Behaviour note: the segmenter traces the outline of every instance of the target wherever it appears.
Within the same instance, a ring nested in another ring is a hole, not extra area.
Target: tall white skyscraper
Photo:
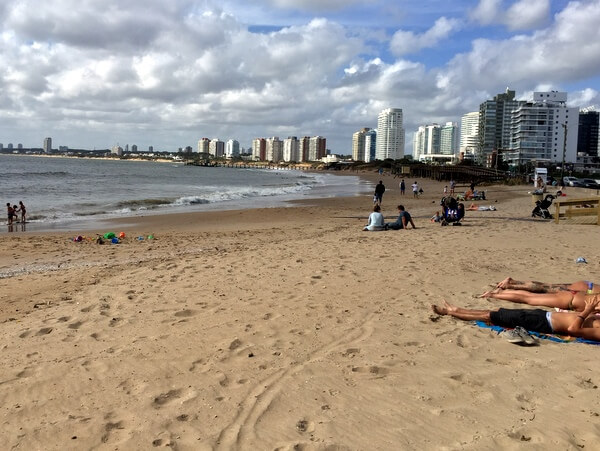
[[[396,108],[389,108],[380,112],[378,119],[376,150],[375,158],[378,160],[393,159],[399,159],[404,157],[405,137],[405,131],[403,127],[403,118],[402,109]]]
[[[240,153],[240,146],[238,141],[236,140],[231,139],[226,142],[225,151],[225,157],[228,158],[239,157]]]
[[[299,142],[296,136],[291,136],[283,140],[283,160],[286,162],[293,162],[291,161],[298,162],[299,160]]]
[[[464,114],[461,119],[460,142],[459,152],[472,158],[476,154],[479,138],[479,111]]]

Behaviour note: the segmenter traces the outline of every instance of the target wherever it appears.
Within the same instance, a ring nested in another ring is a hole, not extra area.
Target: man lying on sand
[[[508,289],[504,290],[498,288],[485,292],[479,297],[484,298],[491,298],[526,304],[536,306],[542,306],[558,308],[563,310],[584,311],[586,299],[596,295],[589,295],[584,291],[577,291],[573,290],[563,291],[559,291],[551,293],[533,293],[528,291]]]
[[[508,277],[497,284],[497,288],[506,289],[524,290],[535,293],[552,293],[560,291],[586,291],[590,282],[586,281],[578,281],[570,284],[566,283],[559,283],[555,284],[533,281],[518,281],[509,277]],[[596,285],[595,293],[600,293],[600,285]]]
[[[463,309],[443,301],[443,306],[431,305],[432,310],[439,315],[446,315],[466,321],[481,321],[498,326],[508,328],[522,327],[527,330],[545,334],[554,333],[573,336],[595,341],[600,341],[600,312],[597,307],[600,302],[599,296],[590,296],[585,301],[585,307],[581,313],[573,312],[551,312],[539,309],[505,309],[501,308],[495,311],[485,310]]]

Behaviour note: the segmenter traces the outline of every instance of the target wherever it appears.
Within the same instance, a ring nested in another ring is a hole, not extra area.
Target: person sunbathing
[[[512,309],[484,310],[466,309],[455,306],[444,300],[442,306],[431,305],[433,312],[443,316],[447,315],[466,321],[481,321],[494,325],[507,328],[514,328],[520,326],[527,330],[547,334],[553,333],[572,336],[600,342],[600,313],[597,308],[600,301],[599,296],[592,296],[585,300],[585,306],[581,313],[573,312],[551,312],[540,309]]]
[[[594,297],[594,295],[589,295],[584,291],[569,290],[565,291],[560,291],[549,293],[533,293],[529,291],[497,288],[483,293],[478,297],[485,298],[491,298],[526,304],[534,306],[543,306],[557,308],[565,310],[583,311],[586,299],[590,297]]]
[[[534,293],[553,293],[561,291],[584,291],[588,290],[588,287],[591,282],[587,281],[579,281],[572,283],[558,283],[554,284],[535,281],[518,281],[509,277],[507,277],[496,285],[497,288],[506,289],[525,290]],[[600,285],[591,283],[593,288],[595,286],[599,288],[594,289],[594,293],[600,293]]]

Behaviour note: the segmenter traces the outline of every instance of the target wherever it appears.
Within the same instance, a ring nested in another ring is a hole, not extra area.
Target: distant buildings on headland
[[[515,100],[515,92],[507,89],[505,93],[501,93],[481,103],[479,110],[462,115],[460,126],[454,122],[423,124],[414,132],[412,158],[417,161],[443,164],[470,160],[477,164],[488,167],[499,167],[501,163],[510,167],[519,167],[526,164],[536,164],[570,163],[585,167],[600,167],[599,149],[600,145],[600,115],[593,107],[583,109],[567,107],[567,93],[554,91],[544,92],[534,92],[531,100]],[[352,160],[368,162],[390,158],[397,159],[404,157],[404,132],[401,109],[384,109],[379,115],[376,129],[365,127],[352,135]]]

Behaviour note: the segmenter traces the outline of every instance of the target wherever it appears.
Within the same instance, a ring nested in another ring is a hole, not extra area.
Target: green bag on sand
[[[116,236],[114,232],[108,232],[103,235],[103,237],[106,239],[111,239],[115,237]]]

